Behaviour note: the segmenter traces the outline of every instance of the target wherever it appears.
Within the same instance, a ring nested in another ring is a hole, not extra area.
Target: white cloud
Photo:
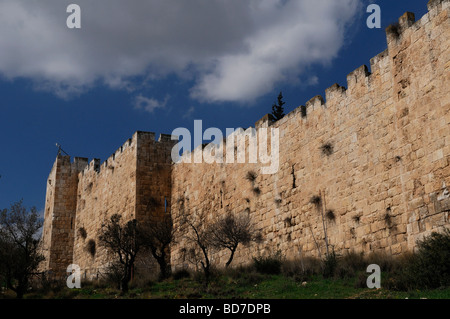
[[[159,101],[156,99],[152,98],[148,98],[140,94],[140,95],[136,96],[134,100],[134,105],[136,109],[142,109],[150,113],[153,113],[156,108],[165,108],[169,99],[169,95],[168,97],[167,95],[163,101]]]
[[[241,53],[224,55],[218,59],[218,63],[211,72],[203,76],[193,91],[193,96],[211,101],[231,100],[235,101],[250,100],[265,93],[273,88],[274,84],[280,81],[287,81],[290,77],[299,75],[303,67],[311,63],[324,63],[335,57],[343,43],[344,37],[344,27],[354,15],[357,1],[288,1],[283,7],[275,6],[266,8],[268,12],[273,12],[274,16],[265,24],[261,24],[261,29],[246,40],[248,51]]]
[[[195,108],[196,107],[192,106],[191,107],[190,106],[188,110],[185,110],[187,111],[183,114],[182,118],[184,119],[188,119],[191,118],[195,110]]]
[[[55,0],[0,0],[0,74],[7,79],[28,78],[33,80],[36,88],[50,91],[64,98],[83,93],[99,83],[115,89],[125,89],[131,91],[143,81],[159,80],[172,73],[195,82],[190,94],[195,99],[215,102],[226,101],[248,101],[262,95],[272,89],[276,83],[298,77],[305,65],[330,61],[338,52],[344,41],[345,26],[353,20],[361,0],[191,0],[163,0],[141,1],[105,0],[76,0],[82,11],[82,28],[78,30],[66,28],[66,7],[70,2]]]
[[[307,81],[306,83],[309,85],[314,86],[312,85],[317,85],[319,82],[319,78],[317,76],[313,75],[314,76],[310,76]]]

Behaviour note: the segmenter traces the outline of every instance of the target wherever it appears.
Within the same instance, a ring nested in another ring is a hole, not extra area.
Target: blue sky
[[[194,119],[203,120],[203,128],[214,127],[221,129],[253,126],[256,121],[269,112],[279,92],[283,91],[286,114],[319,93],[323,97],[325,89],[335,83],[346,86],[346,75],[363,64],[370,65],[369,59],[386,49],[385,27],[394,22],[406,11],[414,12],[419,20],[427,11],[426,0],[367,1],[359,0],[269,0],[221,1],[181,0],[137,2],[120,0],[103,1],[17,0],[0,0],[0,208],[5,208],[23,198],[25,205],[44,209],[47,178],[57,153],[56,141],[72,156],[106,159],[137,130],[169,134],[176,128],[185,127],[193,131]],[[82,10],[82,28],[69,30],[65,23],[68,14],[64,11],[70,3],[78,3]],[[375,3],[381,6],[381,29],[369,29],[366,24],[368,3]]]

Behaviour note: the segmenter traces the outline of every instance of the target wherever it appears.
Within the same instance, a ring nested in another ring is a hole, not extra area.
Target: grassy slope
[[[229,276],[222,275],[214,280],[207,286],[194,279],[188,278],[176,280],[170,279],[162,282],[152,283],[144,287],[131,289],[129,293],[121,295],[119,291],[111,288],[88,286],[72,290],[65,288],[57,292],[52,292],[45,294],[36,292],[28,294],[25,298],[78,299],[102,299],[129,298],[138,299],[161,298],[178,299],[182,298],[195,299],[201,298],[212,299],[232,299],[236,298],[263,299],[342,299],[350,298],[377,299],[402,299],[409,298],[450,299],[450,288],[425,291],[418,291],[402,292],[383,289],[354,288],[355,279],[344,280],[340,279],[324,279],[320,277],[315,277],[306,283],[298,282],[291,278],[281,275],[250,275],[235,279]]]

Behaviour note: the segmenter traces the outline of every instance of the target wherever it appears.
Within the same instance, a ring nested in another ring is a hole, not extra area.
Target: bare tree
[[[169,277],[171,273],[170,257],[169,252],[169,247],[174,239],[174,231],[172,219],[170,214],[165,214],[162,218],[154,217],[144,224],[143,228],[144,230],[144,245],[149,248],[150,251],[158,263],[160,268],[160,278],[164,279]]]
[[[39,265],[45,258],[39,253],[40,241],[37,239],[38,233],[44,223],[39,216],[35,207],[32,207],[29,212],[23,205],[21,200],[11,206],[10,210],[5,209],[0,212],[0,272],[5,280],[9,288],[17,293],[17,298],[21,299],[28,288],[31,277],[36,274],[37,269]]]
[[[248,214],[245,214],[237,216],[229,212],[225,216],[218,219],[211,227],[211,242],[214,247],[220,249],[226,249],[230,250],[230,256],[226,264],[226,268],[230,265],[239,244],[247,245],[253,241],[260,241],[261,237],[259,233],[257,234],[254,229]]]
[[[128,285],[132,278],[132,272],[137,255],[144,246],[144,238],[142,230],[135,219],[129,221],[125,223],[121,223],[121,216],[118,214],[114,214],[108,221],[107,223],[102,225],[99,237],[100,244],[115,255],[122,266],[120,282],[120,288],[122,292],[128,292]]]
[[[315,195],[310,199],[310,203],[317,207],[316,208],[320,214],[323,228],[325,245],[326,249],[326,257],[328,258],[330,255],[329,248],[329,244],[325,216],[326,204],[324,198],[323,199],[321,195]],[[314,235],[313,237],[314,241],[315,241]],[[319,256],[320,254],[320,248],[319,250]],[[317,243],[316,241],[316,245],[317,247]],[[312,234],[312,229],[311,232]]]
[[[204,213],[200,213],[199,215],[195,216],[184,217],[183,224],[189,228],[186,231],[187,234],[186,237],[189,241],[193,243],[195,247],[192,255],[196,257],[196,262],[199,262],[201,264],[205,277],[205,278],[208,283],[211,273],[211,264],[209,254],[212,247],[211,238],[211,232],[206,222],[206,217]],[[196,253],[195,248],[200,249],[200,253],[198,254]]]

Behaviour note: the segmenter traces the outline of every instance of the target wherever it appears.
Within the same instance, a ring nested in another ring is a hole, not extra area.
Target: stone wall
[[[325,252],[325,232],[330,245],[338,254],[351,250],[367,252],[381,250],[397,254],[413,249],[418,239],[449,224],[450,148],[450,96],[448,88],[450,75],[450,56],[449,1],[429,1],[429,12],[416,23],[412,13],[407,13],[399,19],[399,26],[387,28],[388,49],[370,60],[370,72],[365,65],[347,75],[347,89],[336,84],[325,91],[325,100],[318,95],[306,103],[307,117],[302,116],[302,107],[297,108],[280,121],[270,124],[267,116],[257,123],[256,127],[269,126],[280,130],[280,165],[277,174],[265,175],[260,173],[261,164],[178,164],[173,167],[172,210],[175,228],[179,230],[176,242],[172,247],[172,261],[177,268],[191,266],[189,257],[193,243],[187,239],[189,234],[184,219],[198,220],[203,215],[202,222],[205,226],[228,211],[238,214],[249,214],[256,229],[263,234],[263,242],[238,249],[233,264],[246,264],[254,256],[274,253],[279,249],[288,259],[304,255],[323,256]],[[212,262],[223,266],[230,252],[226,250],[211,252]],[[258,174],[253,182],[245,177],[251,171]],[[320,205],[310,203],[313,196],[321,196]]]
[[[192,246],[185,220],[198,221],[206,228],[215,220],[227,212],[249,215],[256,230],[261,233],[263,241],[237,250],[233,265],[249,263],[251,257],[274,253],[279,250],[288,258],[310,255],[316,256],[325,254],[325,233],[331,247],[339,253],[351,250],[366,252],[380,250],[395,254],[414,249],[416,241],[431,232],[449,226],[450,194],[450,96],[448,88],[450,77],[449,0],[429,1],[429,12],[416,23],[413,14],[407,13],[399,19],[399,25],[387,29],[388,48],[370,60],[370,70],[364,65],[347,75],[347,88],[335,84],[326,90],[325,97],[317,96],[288,114],[278,122],[272,123],[267,115],[255,124],[256,128],[279,129],[279,168],[275,174],[261,174],[266,164],[249,162],[249,144],[246,163],[182,163],[172,164],[171,151],[175,141],[163,134],[156,142],[154,133],[138,132],[101,165],[98,159],[75,158],[73,164],[68,156],[58,156],[48,178],[43,239],[44,269],[63,275],[69,263],[78,264],[86,277],[95,278],[103,273],[110,258],[97,242],[100,227],[113,214],[120,213],[125,221],[135,218],[143,222],[151,216],[171,213],[176,231],[176,240],[170,249],[173,268],[192,267],[190,255]],[[212,263],[223,266],[228,256],[228,251],[211,251]],[[226,157],[225,140],[221,145]],[[247,178],[250,171],[256,178]],[[314,197],[320,201],[312,203]]]

